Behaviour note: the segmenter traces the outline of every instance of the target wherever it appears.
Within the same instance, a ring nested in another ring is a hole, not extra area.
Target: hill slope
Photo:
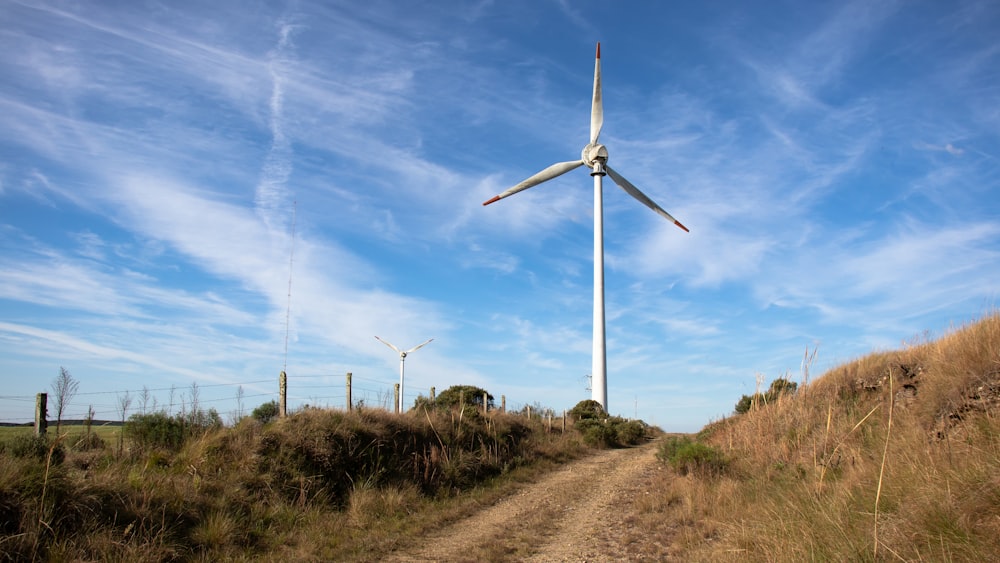
[[[658,500],[644,508],[645,534],[671,536],[674,555],[686,560],[796,561],[803,560],[994,560],[1000,549],[1000,315],[994,314],[934,341],[912,343],[897,351],[875,353],[835,368],[813,382],[803,382],[796,393],[779,396],[778,400],[707,426],[697,438],[726,460],[722,474],[693,471],[684,476],[663,475]]]

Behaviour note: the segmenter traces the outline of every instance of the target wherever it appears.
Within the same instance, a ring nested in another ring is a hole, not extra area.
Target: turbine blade
[[[377,336],[375,336],[376,339],[400,354],[402,353],[402,351],[394,345],[384,340],[383,340]]]
[[[630,195],[660,215],[669,220],[686,232],[690,232],[688,228],[683,225],[627,180],[607,165],[605,165],[605,169],[614,182]]]
[[[433,340],[433,338],[428,340],[423,343],[416,346],[412,348],[406,352],[408,354],[414,352],[429,343]]]
[[[594,82],[592,109],[590,135],[590,144],[596,144],[603,125],[603,112],[600,67],[600,44],[598,41],[597,45]]]
[[[484,206],[517,193],[524,190],[564,174],[584,164],[581,159],[576,161],[561,162],[552,165],[487,201],[483,203]]]

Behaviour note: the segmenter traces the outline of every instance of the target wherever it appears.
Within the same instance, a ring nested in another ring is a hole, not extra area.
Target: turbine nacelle
[[[591,168],[593,168],[596,163],[600,162],[602,165],[606,163],[608,159],[608,152],[605,146],[599,143],[593,142],[584,147],[581,154],[581,162]]]

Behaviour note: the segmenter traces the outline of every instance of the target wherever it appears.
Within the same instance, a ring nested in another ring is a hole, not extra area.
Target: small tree
[[[255,419],[265,424],[278,417],[279,413],[279,406],[276,400],[272,400],[262,404],[253,410],[251,416]]]
[[[79,382],[74,379],[68,370],[60,366],[60,372],[56,379],[52,382],[52,388],[55,399],[56,412],[57,416],[57,435],[59,434],[62,418],[66,408],[78,391]]]
[[[128,390],[123,394],[118,396],[118,412],[121,418],[122,427],[119,432],[119,450],[118,455],[121,456],[123,452],[124,440],[124,427],[127,417],[127,413],[131,405],[133,398]]]
[[[234,426],[240,422],[245,416],[244,405],[244,399],[245,393],[241,384],[237,389],[236,394],[236,408],[232,415],[232,423]]]

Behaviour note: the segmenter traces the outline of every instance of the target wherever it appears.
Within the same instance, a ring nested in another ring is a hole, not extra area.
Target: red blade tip
[[[501,198],[500,197],[499,195],[497,196],[495,196],[491,199],[483,203],[482,205],[485,206],[497,201]]]
[[[690,232],[689,229],[678,221],[675,220],[674,222],[675,224],[686,232]]]
[[[600,42],[598,42],[597,45],[596,54],[596,58],[599,59],[600,59]]]

